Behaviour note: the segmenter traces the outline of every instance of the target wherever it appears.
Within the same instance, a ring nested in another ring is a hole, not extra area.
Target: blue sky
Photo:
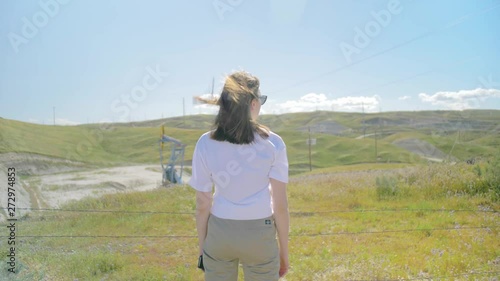
[[[357,1],[268,0],[126,1],[39,0],[35,1],[0,1],[0,117],[36,123],[52,124],[54,107],[57,124],[77,124],[90,122],[147,120],[183,115],[183,100],[186,114],[212,113],[215,109],[192,104],[192,96],[210,93],[213,76],[215,80],[215,94],[220,90],[224,76],[236,70],[246,70],[261,79],[261,93],[269,95],[268,102],[262,107],[263,113],[276,114],[301,111],[324,110],[367,112],[414,110],[454,109],[459,110],[471,108],[500,109],[500,0],[471,1],[389,0]]]

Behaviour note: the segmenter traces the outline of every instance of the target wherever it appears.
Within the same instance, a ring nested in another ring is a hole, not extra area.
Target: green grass
[[[498,239],[500,187],[498,175],[499,157],[491,160],[490,156],[498,153],[500,110],[464,111],[393,112],[368,114],[320,111],[316,112],[261,116],[261,121],[283,137],[287,145],[291,174],[296,174],[288,186],[292,224],[290,242],[292,267],[286,280],[321,280],[427,278],[455,275],[460,279],[486,279],[489,275],[463,275],[472,272],[497,271],[500,253],[500,243]],[[78,210],[116,210],[129,212],[37,212],[26,215],[18,224],[18,235],[103,236],[99,238],[20,238],[18,250],[19,272],[15,280],[202,280],[202,275],[195,267],[197,246],[194,216],[194,193],[188,186],[182,186],[139,193],[120,193],[71,203],[63,208]],[[159,125],[166,124],[165,133],[186,143],[186,160],[190,160],[196,141],[202,133],[210,129],[214,116],[199,115],[121,124],[68,126],[38,125],[0,118],[0,153],[10,152],[31,153],[87,163],[84,167],[111,166],[135,163],[158,163]],[[425,160],[396,146],[392,142],[408,138],[422,139],[460,160],[479,158],[484,160],[475,165],[423,164]],[[309,173],[309,154],[306,127],[333,122],[350,129],[338,136],[312,132],[318,143],[311,150],[313,171]],[[26,174],[21,179],[29,183],[32,201],[40,191]],[[7,246],[4,238],[0,242],[0,256],[5,259]],[[365,134],[378,133],[375,154],[375,138],[354,139]],[[154,238],[114,238],[109,236],[161,236]],[[189,214],[137,213],[142,211],[163,212],[185,212]],[[53,185],[44,187],[55,192],[68,187]],[[467,229],[476,226],[492,226],[488,229]],[[0,270],[5,273],[5,260]],[[32,205],[36,208],[49,207]]]
[[[5,130],[5,134],[10,136],[8,140],[0,145],[0,152],[26,152],[90,163],[100,166],[106,166],[136,163],[159,163],[159,157],[158,150],[159,128],[139,127],[110,127],[105,130],[80,126],[65,127],[36,125],[8,120],[0,120],[0,124]],[[369,139],[355,140],[343,137],[322,134],[317,136],[317,145],[312,147],[312,165],[316,168],[322,168],[340,165],[348,165],[360,163],[389,162],[399,162],[408,163],[413,161],[410,153],[382,140],[378,141],[378,161],[375,157],[375,142]],[[306,142],[308,136],[305,132],[284,131],[279,132],[287,144],[288,156],[292,173],[302,172],[309,167],[309,154]],[[178,139],[187,144],[185,155],[185,160],[190,160],[197,140],[204,131],[172,128],[166,128],[166,133]],[[165,156],[169,153],[170,147],[165,145]],[[28,142],[29,139],[37,139],[37,142]]]
[[[366,114],[318,111],[314,112],[277,115],[262,115],[260,120],[282,136],[287,144],[291,169],[294,174],[309,170],[309,152],[306,143],[308,126],[316,127],[333,122],[341,125],[348,129],[339,136],[313,132],[312,137],[317,139],[317,145],[312,147],[312,166],[317,168],[364,163],[386,162],[395,163],[418,163],[422,161],[417,155],[393,145],[394,141],[409,138],[414,138],[429,142],[444,152],[461,160],[465,160],[474,157],[485,157],[494,154],[498,148],[500,111],[496,110],[486,111],[462,111],[394,112]],[[78,161],[100,166],[109,166],[136,163],[159,163],[158,143],[161,124],[166,126],[165,133],[187,144],[185,158],[188,162],[191,158],[195,143],[201,134],[210,129],[214,116],[210,115],[196,115],[132,123],[94,124],[75,126],[60,126],[40,125],[5,119],[0,119],[0,153],[9,152],[25,152]],[[364,133],[368,134],[377,133],[377,145],[373,136],[359,140],[353,139]],[[163,147],[167,153],[170,147]]]
[[[322,280],[424,278],[455,275],[460,279],[485,279],[490,275],[468,276],[462,274],[496,271],[500,250],[498,213],[500,205],[490,190],[468,190],[469,183],[482,181],[485,174],[479,175],[474,165],[459,164],[455,165],[435,164],[428,166],[417,165],[404,168],[395,164],[379,164],[372,166],[362,164],[339,168],[327,168],[291,178],[288,190],[291,219],[290,250],[291,269],[285,280]],[[171,188],[163,188],[148,192],[122,193],[84,200],[66,205],[63,209],[109,211],[105,212],[43,212],[31,213],[18,222],[18,236],[46,235],[65,236],[103,236],[99,238],[19,238],[19,259],[25,265],[19,274],[38,280],[203,280],[202,274],[196,267],[197,242],[194,214],[194,191],[187,186],[182,185]],[[378,189],[386,185],[399,191],[380,194]],[[1,240],[0,249],[5,249],[5,240]],[[490,229],[470,229],[488,225]],[[144,211],[179,213],[144,213]],[[105,237],[110,236],[130,236],[126,238]],[[154,236],[147,239],[139,236]]]
[[[3,136],[9,136],[0,143],[0,153],[9,152],[22,152],[31,153],[106,166],[121,164],[138,163],[159,163],[159,147],[158,142],[160,135],[160,129],[149,127],[127,127],[69,126],[58,126],[38,125],[11,120],[0,119],[0,128]],[[186,155],[192,155],[194,144],[203,131],[167,128],[165,133],[173,135],[183,142],[192,144],[186,148]]]

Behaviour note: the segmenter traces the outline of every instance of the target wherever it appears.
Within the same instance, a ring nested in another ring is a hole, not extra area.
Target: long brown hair
[[[269,137],[269,129],[251,119],[250,106],[251,102],[255,99],[259,99],[260,92],[259,89],[260,84],[258,78],[244,71],[239,71],[233,73],[226,78],[224,86],[219,99],[206,99],[199,97],[195,98],[204,103],[218,105],[219,111],[214,123],[214,130],[211,134],[211,138],[218,141],[226,141],[236,144],[248,144],[254,142],[254,132],[265,138]]]

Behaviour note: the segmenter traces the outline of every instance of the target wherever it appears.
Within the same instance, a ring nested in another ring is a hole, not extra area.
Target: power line
[[[433,69],[418,73],[417,73],[413,75],[406,77],[401,78],[391,81],[375,86],[359,90],[358,90],[348,93],[348,95],[352,95],[361,93],[376,89],[381,88],[401,82],[408,80],[431,73],[437,71],[436,69]],[[446,67],[450,67],[460,65],[466,62],[479,58],[478,56],[475,56],[461,61],[460,62],[451,64]]]
[[[335,210],[313,211],[296,211],[288,212],[292,215],[308,215],[330,213],[356,213],[379,212],[462,212],[485,213],[499,213],[495,210],[484,210],[462,209],[427,209],[423,208],[419,209],[399,208],[394,208],[392,209],[369,209],[347,210]],[[25,207],[21,208],[16,208],[22,210],[40,211],[59,212],[68,212],[91,213],[112,213],[135,214],[160,214],[183,215],[193,215],[196,213],[194,212],[163,211],[134,211],[112,210],[101,210],[79,209],[70,209],[48,208],[34,208]],[[0,208],[1,209],[8,209],[6,208]]]
[[[92,213],[113,213],[136,214],[166,214],[183,215],[187,215],[187,214],[191,215],[195,214],[194,212],[162,211],[134,211],[112,210],[101,210],[79,209],[69,209],[47,208],[31,208],[27,207],[25,208],[18,208],[16,209],[23,210],[40,211],[63,212],[69,212]],[[6,208],[0,208],[1,209],[8,209]]]
[[[409,44],[420,39],[427,37],[435,32],[428,32],[424,34],[404,42],[396,45],[390,48],[374,54],[365,58],[346,65],[342,66],[330,71],[320,74],[309,79],[300,81],[295,83],[290,86],[275,91],[271,91],[272,94],[282,92],[291,88],[301,85],[309,83],[319,78],[333,74],[349,68],[353,66],[369,60],[384,54],[401,47]]]
[[[381,51],[372,55],[349,64],[345,65],[324,73],[318,75],[308,79],[297,82],[291,85],[281,89],[274,91],[269,92],[272,93],[277,93],[282,92],[291,88],[301,85],[309,83],[319,78],[332,74],[339,72],[353,66],[361,63],[390,52],[419,40],[430,36],[436,34],[445,30],[456,26],[475,16],[488,12],[496,8],[500,7],[500,4],[496,4],[480,10],[467,14],[456,19],[450,22],[443,27],[432,30],[408,40]]]
[[[413,229],[393,230],[371,231],[347,232],[325,233],[303,234],[290,234],[289,237],[307,237],[326,236],[349,235],[373,234],[394,233],[420,232],[421,231],[425,232],[428,231],[451,231],[466,230],[489,229],[487,230],[493,229],[500,228],[500,226],[485,226],[481,227],[466,227],[440,228],[418,229]]]
[[[112,238],[116,239],[123,238],[150,238],[154,239],[159,238],[169,238],[173,239],[192,238],[198,238],[198,235],[17,235],[16,238]]]
[[[389,230],[375,231],[344,232],[325,233],[297,234],[289,234],[290,237],[309,237],[326,236],[349,235],[375,234],[392,233],[397,233],[435,231],[449,231],[472,230],[486,229],[489,230],[493,229],[500,228],[500,226],[482,226],[480,227],[466,227],[440,228],[418,229]],[[193,238],[197,238],[197,235],[19,235],[15,237],[22,238],[110,238],[119,239],[126,238],[124,239],[137,238],[150,238],[154,239],[163,238],[174,239]]]
[[[483,210],[461,209],[411,209],[403,208],[401,209],[376,209],[354,210],[330,210],[320,211],[308,212],[306,211],[302,212],[300,211],[290,212],[290,214],[310,214],[331,213],[355,213],[378,212],[479,212],[485,212],[498,213],[494,210]]]

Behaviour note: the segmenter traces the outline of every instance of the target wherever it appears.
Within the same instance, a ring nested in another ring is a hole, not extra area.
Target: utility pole
[[[377,136],[378,130],[382,131],[381,126],[382,122],[381,121],[382,117],[381,112],[381,107],[379,107],[379,111],[378,124],[379,127],[375,129],[375,161],[377,164],[378,160],[378,148],[377,144],[378,144]]]
[[[366,137],[365,132],[366,132],[365,123],[364,117],[365,118],[364,114],[365,116],[364,111],[364,102],[362,102],[362,116],[363,132],[363,137],[364,139]]]
[[[379,119],[379,127],[381,132],[381,136],[383,139],[384,135],[383,126],[384,126],[384,122],[381,122],[382,115],[381,106],[379,106],[379,112],[381,117]]]
[[[308,141],[309,145],[309,161],[310,171],[312,171],[312,164],[311,147],[312,143],[311,139],[311,135],[310,126],[308,127],[309,137]]]
[[[55,127],[55,106],[53,106],[53,123]]]
[[[183,96],[183,125],[185,128],[185,99]]]
[[[375,133],[374,137],[375,141],[375,161],[377,164],[378,160],[377,141],[377,130],[375,127]]]
[[[214,76],[212,80],[212,85],[211,92],[212,100],[214,97]]]

